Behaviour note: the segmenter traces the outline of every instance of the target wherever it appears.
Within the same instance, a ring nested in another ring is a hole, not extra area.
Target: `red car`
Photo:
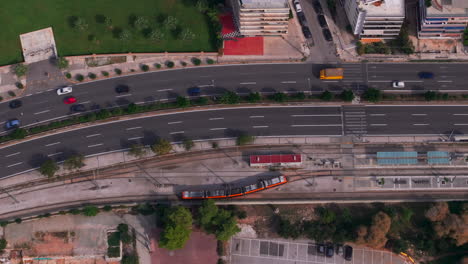
[[[76,98],[72,96],[70,96],[65,98],[64,98],[63,102],[66,104],[72,104],[76,102],[77,102]]]

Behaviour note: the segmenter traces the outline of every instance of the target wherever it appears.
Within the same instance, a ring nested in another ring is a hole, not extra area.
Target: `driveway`
[[[27,82],[27,89],[25,95],[32,94],[40,93],[52,89],[54,89],[68,85],[69,83],[62,74],[61,70],[56,67],[50,60],[46,60],[37,62],[28,65]]]

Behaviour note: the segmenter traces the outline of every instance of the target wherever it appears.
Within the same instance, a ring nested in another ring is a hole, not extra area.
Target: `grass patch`
[[[5,25],[4,30],[0,31],[0,39],[2,39],[2,48],[0,52],[0,66],[23,61],[20,45],[18,39],[21,34],[52,26],[58,51],[61,56],[91,54],[141,52],[181,52],[216,51],[210,33],[211,29],[206,15],[200,12],[195,5],[188,1],[167,1],[141,0],[136,4],[130,1],[120,0],[105,0],[86,2],[75,0],[66,1],[56,0],[46,0],[41,1],[27,0],[23,1],[3,1],[1,10],[0,24]],[[165,26],[165,22],[168,16],[175,17],[178,31]],[[183,30],[189,30],[195,36],[189,40],[182,40]],[[162,33],[163,37],[155,40],[152,33],[157,29]],[[123,32],[128,33],[129,37],[122,37]]]

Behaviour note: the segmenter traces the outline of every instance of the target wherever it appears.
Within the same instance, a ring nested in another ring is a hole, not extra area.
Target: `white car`
[[[303,12],[302,11],[302,9],[300,4],[298,3],[300,2],[295,2],[295,8],[297,13]]]
[[[401,81],[394,81],[392,84],[393,88],[403,88],[405,87],[405,83]]]
[[[57,94],[60,95],[67,94],[72,92],[72,87],[68,86],[66,87],[62,87],[64,88],[57,89]]]

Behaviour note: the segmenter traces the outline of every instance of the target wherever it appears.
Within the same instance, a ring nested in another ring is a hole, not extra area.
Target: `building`
[[[433,38],[437,39],[448,38],[461,38],[468,22],[468,0],[432,0],[430,8],[425,5],[426,0],[419,0],[418,10],[419,14],[418,27],[418,38]]]
[[[353,32],[362,40],[377,41],[396,38],[399,34],[401,28],[405,17],[405,4],[404,0],[340,0],[345,9],[346,14],[351,25]]]
[[[267,167],[271,166],[290,167],[297,167],[302,165],[302,155],[300,154],[280,154],[276,155],[251,155],[250,158],[250,166],[253,167]]]
[[[275,36],[287,34],[288,30],[289,10],[290,10],[288,0],[231,0],[231,2],[234,14],[234,19],[241,35],[250,36],[261,36],[270,35]]]

